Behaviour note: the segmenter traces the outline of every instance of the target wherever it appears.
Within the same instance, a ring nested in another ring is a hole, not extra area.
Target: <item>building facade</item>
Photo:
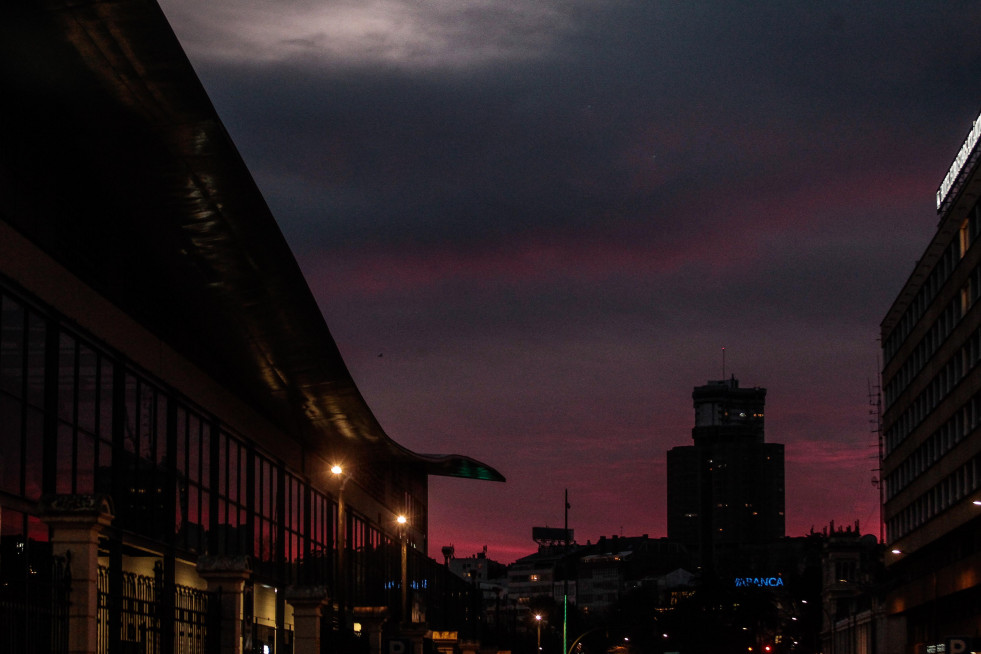
[[[785,535],[784,492],[784,450],[782,444],[764,442],[764,411],[766,388],[740,388],[737,380],[733,377],[727,380],[712,381],[693,390],[695,425],[692,431],[693,444],[672,448],[667,455],[667,485],[668,537],[686,545],[702,568],[724,566],[740,546],[775,541]]]
[[[905,626],[901,617],[887,615],[885,600],[889,582],[885,574],[883,562],[884,546],[872,535],[860,533],[859,525],[835,528],[833,521],[830,530],[825,531],[821,560],[821,651],[831,654],[890,654],[902,651],[905,640]]]
[[[493,468],[463,456],[421,456],[398,445],[378,424],[350,377],[295,259],[155,1],[13,1],[0,7],[0,121],[11,127],[0,138],[0,617],[2,649],[28,652],[313,651],[330,638],[347,651],[380,651],[383,638],[425,634],[425,627],[464,632],[474,617],[471,588],[427,557],[428,477],[433,474],[503,481]]]
[[[884,499],[883,514],[889,546],[886,565],[896,584],[888,599],[888,612],[907,621],[906,652],[920,652],[960,636],[981,634],[981,455],[981,337],[981,247],[977,243],[981,228],[981,208],[977,203],[981,177],[977,168],[980,121],[976,121],[937,193],[938,226],[936,231],[881,324],[883,360],[882,383],[882,427]]]

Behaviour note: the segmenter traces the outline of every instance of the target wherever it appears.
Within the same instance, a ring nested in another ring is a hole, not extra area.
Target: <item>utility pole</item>
[[[565,542],[563,561],[564,559],[564,572],[563,576],[564,580],[563,617],[563,646],[562,653],[567,654],[567,630],[568,608],[568,558],[569,542],[568,513],[570,506],[568,499],[568,489],[565,489],[564,514],[564,544]]]

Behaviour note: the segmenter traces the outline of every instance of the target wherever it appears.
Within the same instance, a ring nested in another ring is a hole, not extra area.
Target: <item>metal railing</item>
[[[100,566],[98,580],[98,626],[97,651],[101,654],[160,654],[166,650],[179,654],[207,654],[218,651],[220,629],[217,606],[220,601],[219,595],[175,584],[171,593],[166,593],[160,574],[152,577],[120,571],[120,579],[113,585],[109,569]]]

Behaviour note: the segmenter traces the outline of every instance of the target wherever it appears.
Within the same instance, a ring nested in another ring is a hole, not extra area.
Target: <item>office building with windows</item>
[[[977,165],[981,118],[974,125],[937,193],[939,222],[934,235],[881,323],[883,362],[882,380],[883,512],[888,544],[887,567],[896,584],[888,598],[890,615],[906,621],[908,652],[945,643],[950,637],[981,634],[981,505],[981,374],[981,265],[981,208],[978,203],[981,175]]]
[[[468,634],[480,595],[427,556],[428,477],[434,474],[503,481],[497,470],[465,456],[421,456],[396,443],[379,425],[352,380],[290,249],[157,4],[152,0],[11,0],[0,7],[0,308],[0,625],[0,648],[7,651],[142,652],[295,652],[319,650],[321,641],[335,640],[340,651],[381,651],[383,640],[437,629]]]
[[[692,431],[693,445],[673,447],[667,454],[667,485],[668,537],[686,545],[702,568],[716,570],[728,568],[734,563],[738,565],[740,546],[772,542],[785,536],[784,491],[784,445],[764,442],[764,411],[766,388],[740,388],[738,380],[733,377],[727,380],[713,381],[694,389],[692,396],[695,413],[695,425]]]

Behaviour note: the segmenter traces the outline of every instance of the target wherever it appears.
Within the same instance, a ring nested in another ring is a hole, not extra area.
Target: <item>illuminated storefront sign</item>
[[[971,157],[973,151],[981,136],[981,115],[974,122],[968,135],[939,188],[936,195],[937,209],[939,212],[948,195],[954,186],[960,174]]]
[[[735,587],[780,587],[785,586],[782,577],[747,577],[745,578],[735,578]]]

